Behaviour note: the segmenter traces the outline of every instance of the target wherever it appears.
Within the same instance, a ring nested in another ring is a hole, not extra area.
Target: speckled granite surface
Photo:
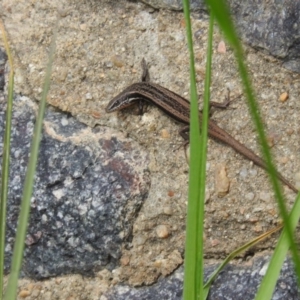
[[[33,196],[31,202],[31,214],[28,229],[24,259],[23,275],[38,279],[70,273],[91,274],[104,268],[113,269],[117,267],[121,254],[121,248],[131,235],[134,220],[148,192],[150,181],[147,170],[148,160],[148,154],[139,152],[129,141],[123,142],[119,139],[105,136],[105,129],[99,128],[91,129],[69,116],[49,108],[46,114],[44,122],[44,133],[41,143]],[[12,125],[12,130],[10,177],[8,201],[6,248],[6,257],[5,264],[7,272],[12,251],[24,179],[35,118],[35,104],[25,97],[16,96],[14,102],[14,111]],[[0,136],[3,138],[5,103],[2,100],[0,112]]]
[[[268,261],[268,257],[261,257],[254,260],[253,264],[249,264],[245,263],[244,266],[237,266],[229,265],[222,271],[212,286],[209,295],[208,300],[253,300],[259,285],[265,272]],[[139,288],[134,288],[124,285],[117,286],[107,293],[100,299],[115,300],[128,300],[130,299],[135,300],[139,299],[148,300],[164,299],[165,300],[178,300],[182,299],[183,279],[183,269],[182,267],[177,270],[172,275],[167,278],[162,279],[152,286]],[[283,299],[296,300],[300,297],[299,290],[297,288],[297,281],[293,270],[293,266],[290,259],[283,264],[282,271],[273,295],[272,300],[279,300]],[[217,266],[207,266],[205,270],[205,279],[210,275]]]

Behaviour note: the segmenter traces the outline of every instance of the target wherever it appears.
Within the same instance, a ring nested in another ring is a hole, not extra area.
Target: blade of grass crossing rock
[[[203,265],[201,258],[199,260],[199,245],[201,242],[198,229],[200,213],[199,210],[199,199],[200,193],[199,189],[200,179],[200,174],[199,170],[200,164],[200,158],[197,153],[197,149],[200,140],[199,138],[200,132],[199,128],[198,109],[194,63],[194,56],[192,42],[192,36],[189,9],[189,0],[183,1],[186,25],[187,37],[190,59],[190,82],[191,104],[190,127],[190,160],[189,183],[189,189],[187,213],[186,228],[185,256],[184,261],[184,274],[183,299],[188,300],[193,300],[198,298],[200,287],[197,280],[201,280],[202,265]]]
[[[189,182],[189,189],[187,213],[186,230],[185,260],[184,265],[185,270],[184,275],[184,281],[183,296],[185,300],[191,299],[197,299],[197,295],[199,295],[199,289],[203,289],[198,285],[199,279],[201,281],[203,270],[203,265],[202,258],[198,256],[202,254],[202,252],[199,248],[199,235],[198,228],[199,224],[198,220],[199,214],[199,203],[200,192],[198,187],[200,175],[199,171],[200,163],[200,157],[196,153],[199,142],[199,138],[200,132],[199,128],[197,96],[195,79],[194,60],[194,56],[192,42],[192,36],[189,9],[189,0],[183,1],[186,28],[187,40],[190,58],[190,86],[191,100],[190,131],[190,159]]]
[[[283,264],[289,248],[290,247],[289,240],[287,234],[285,227],[282,233],[277,244],[271,259],[266,273],[263,279],[259,288],[255,300],[262,300],[271,299],[280,273],[281,268]],[[296,228],[299,221],[300,215],[300,194],[298,194],[297,198],[293,207],[289,218],[291,223],[292,228],[293,232]]]
[[[282,229],[283,225],[281,225],[277,227],[272,229],[247,243],[243,245],[229,254],[226,258],[219,266],[210,276],[210,277],[204,287],[204,289],[207,296],[209,292],[209,289],[214,280],[217,276],[232,259],[246,250],[262,241],[274,233]]]
[[[46,99],[50,84],[51,72],[55,50],[55,44],[58,26],[58,19],[56,25],[51,43],[49,55],[49,59],[46,72],[44,85],[37,118],[34,130],[33,140],[31,146],[31,151],[24,184],[22,197],[20,214],[18,222],[16,241],[14,247],[12,263],[8,284],[4,300],[11,300],[16,298],[18,277],[19,277],[19,272],[22,264],[24,245],[26,234],[30,208],[30,199],[31,199],[34,182],[34,175],[35,173],[41,137],[43,119],[46,106]]]
[[[236,34],[227,4],[225,0],[205,0],[214,14],[217,21],[227,39],[233,48],[234,48],[240,74],[243,83],[248,105],[257,131],[262,148],[262,152],[269,170],[270,178],[276,198],[285,227],[287,236],[288,237],[297,274],[298,284],[300,287],[300,260],[295,242],[293,236],[292,228],[288,217],[288,213],[276,174],[275,168],[272,162],[272,159],[264,130],[262,121],[258,107],[257,102],[254,97],[254,94],[248,74],[246,64],[245,66],[244,57],[241,44]]]
[[[184,299],[203,299],[203,232],[204,210],[205,186],[206,156],[207,135],[208,113],[208,100],[205,106],[205,110],[203,120],[207,123],[202,126],[201,148],[199,152],[199,124],[198,105],[196,89],[192,36],[189,12],[189,3],[185,0],[184,5],[188,44],[190,56],[190,75],[191,97],[191,109],[190,148],[190,165],[189,188],[189,196],[187,218],[185,262],[184,289]],[[210,80],[210,71],[207,71],[208,87]],[[210,57],[208,64],[212,61]],[[209,94],[206,94],[206,95],[209,100]],[[211,49],[210,54],[211,57]]]
[[[209,110],[210,91],[211,79],[212,50],[213,35],[214,19],[213,14],[210,14],[210,20],[208,36],[208,40],[206,60],[205,90],[204,91],[204,102],[202,114],[203,118],[202,120],[201,135],[200,154],[201,152],[200,160],[200,164],[201,168],[200,169],[201,197],[201,204],[203,208],[203,215],[199,222],[201,222],[202,227],[201,228],[201,233],[203,237],[204,233],[204,217],[205,193],[206,171],[207,148],[208,132]],[[206,299],[208,294],[208,289],[205,290],[203,285],[204,283],[204,265],[203,268],[201,282],[201,294],[198,299]],[[202,252],[204,248],[203,245],[203,238],[202,241]]]
[[[11,128],[13,97],[14,73],[13,62],[5,30],[2,22],[0,20],[0,30],[2,33],[5,48],[8,58],[10,69],[8,88],[8,99],[6,113],[6,121],[3,147],[2,164],[1,190],[0,209],[0,220],[1,224],[0,235],[0,297],[2,300],[3,290],[4,268],[5,235],[6,223],[6,211],[7,203],[8,187],[10,156],[10,150]]]

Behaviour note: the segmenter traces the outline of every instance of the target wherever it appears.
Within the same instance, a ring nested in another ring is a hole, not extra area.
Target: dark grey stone
[[[264,51],[282,60],[284,67],[293,71],[300,72],[300,26],[300,0],[272,0],[267,2],[263,1],[245,1],[231,0],[230,3],[232,13],[235,18],[236,26],[242,38],[251,46]]]
[[[105,268],[110,269],[116,268],[121,254],[121,246],[130,239],[133,222],[144,200],[147,196],[150,181],[147,170],[148,160],[147,155],[141,153],[128,143],[124,144],[119,138],[102,138],[103,128],[88,131],[93,138],[88,141],[84,138],[87,127],[73,118],[49,108],[44,121],[45,127],[40,149],[33,196],[31,202],[31,212],[26,241],[22,274],[38,279],[70,273],[91,274],[95,271]],[[22,192],[31,140],[34,128],[35,114],[29,99],[18,96],[15,100],[12,127],[10,179],[9,187],[5,260],[5,271],[9,271],[10,260],[12,252]],[[3,136],[5,112],[5,103],[0,103],[0,152],[3,147]],[[55,132],[51,137],[47,132]],[[138,170],[137,165],[145,167]]]
[[[251,1],[229,0],[228,1],[236,26],[237,30],[240,36],[246,43],[255,48],[263,51],[281,60],[285,68],[295,72],[300,73],[300,0],[289,0]],[[177,10],[182,10],[182,1],[176,0],[141,0],[146,3],[156,8],[163,8]],[[203,10],[207,11],[203,0],[190,0],[190,7],[191,11]]]
[[[4,73],[5,65],[7,58],[7,56],[3,49],[0,48],[0,90],[3,90],[5,85],[5,78]]]
[[[228,265],[220,274],[212,285],[208,299],[211,300],[251,300],[255,298],[255,294],[262,279],[260,273],[268,262],[268,257],[261,257],[254,260],[253,266],[238,266]],[[155,285],[144,287],[134,288],[124,285],[117,286],[105,294],[106,300],[154,300],[158,299],[171,300],[178,300],[182,299],[183,289],[183,267],[180,267],[175,273],[167,278],[160,279]],[[297,280],[293,270],[293,265],[289,259],[284,264],[272,298],[274,300],[284,299],[295,300],[299,299],[299,292],[297,288]],[[205,267],[205,278],[207,279],[217,266],[215,265]]]

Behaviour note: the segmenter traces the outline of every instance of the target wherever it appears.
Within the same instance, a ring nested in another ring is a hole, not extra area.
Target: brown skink
[[[170,116],[178,121],[187,124],[190,122],[190,104],[186,99],[175,93],[157,84],[146,82],[139,82],[131,85],[111,100],[106,108],[106,112],[110,113],[116,111],[121,110],[136,103],[140,103],[142,101],[147,101],[157,106]],[[242,144],[229,134],[218,126],[214,121],[210,119],[208,127],[208,135],[213,138],[226,144],[263,169],[267,169],[265,162],[251,150]],[[277,177],[285,184],[295,192],[298,193],[298,189],[279,173],[277,172]],[[202,115],[199,111],[199,119],[201,120]]]

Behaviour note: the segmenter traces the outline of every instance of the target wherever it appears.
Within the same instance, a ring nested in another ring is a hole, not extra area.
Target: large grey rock
[[[300,45],[299,41],[300,27],[300,0],[288,0],[278,1],[274,0],[268,1],[249,1],[229,0],[228,2],[238,31],[241,37],[246,43],[255,48],[263,51],[281,60],[284,67],[298,73],[300,72]],[[165,0],[161,1],[155,0],[143,0],[142,2],[147,3],[153,7],[180,10],[183,8],[182,1],[174,0]],[[204,1],[200,0],[190,1],[190,6],[191,10],[206,10]]]
[[[104,128],[91,129],[69,116],[49,108],[44,121],[44,131],[41,143],[33,195],[31,202],[31,212],[24,256],[23,274],[38,279],[70,273],[90,274],[103,268],[112,269],[118,265],[122,247],[130,237],[134,220],[147,194],[150,182],[147,169],[148,158],[146,153],[141,153],[131,144],[122,142],[122,137],[107,136]],[[35,104],[25,97],[17,96],[14,102],[14,111],[12,124],[11,159],[8,202],[5,262],[5,269],[8,273],[19,213],[21,197],[35,119]],[[0,104],[0,151],[2,151],[5,114],[5,104],[3,100]]]
[[[267,2],[261,1],[243,1],[231,0],[231,10],[235,18],[237,28],[241,36],[247,43],[255,48],[260,49],[282,60],[284,67],[291,70],[300,73],[300,55],[299,36],[300,30],[299,26],[300,22],[300,1],[289,0],[279,1],[272,0]]]

